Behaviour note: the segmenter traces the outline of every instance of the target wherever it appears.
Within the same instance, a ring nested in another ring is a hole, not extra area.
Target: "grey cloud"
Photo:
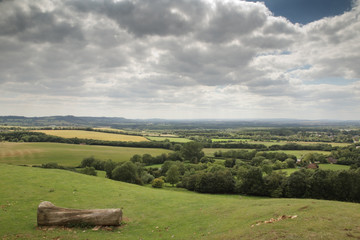
[[[198,43],[200,44],[187,47],[183,47],[174,45],[168,48],[168,52],[172,54],[164,54],[160,60],[158,67],[164,71],[168,71],[193,79],[197,84],[206,85],[210,85],[225,84],[231,82],[240,82],[244,78],[236,76],[234,80],[234,72],[246,71],[247,66],[255,54],[254,50],[241,46],[221,46],[210,44]]]
[[[266,34],[285,34],[290,35],[298,33],[294,25],[285,19],[281,18],[272,18],[272,21],[269,21],[269,25],[268,23],[264,28],[263,32]]]
[[[209,42],[219,43],[231,41],[239,37],[250,33],[264,25],[268,15],[260,8],[258,4],[256,5],[249,3],[242,2],[243,5],[249,4],[248,6],[244,7],[235,3],[224,3],[217,1],[216,6],[214,12],[210,12],[209,15],[210,20],[204,26],[197,34],[199,39]]]
[[[294,40],[296,39],[279,36],[250,36],[252,37],[247,37],[243,39],[243,43],[247,46],[255,48],[265,49],[269,49],[273,50],[278,49],[286,49],[292,44],[296,41]]]
[[[96,12],[112,19],[117,22],[120,27],[125,29],[136,36],[141,37],[149,35],[156,35],[161,36],[186,34],[192,31],[192,30],[204,13],[203,4],[199,1],[195,1],[184,0],[180,1],[162,0],[140,1],[135,0],[133,1],[127,0],[115,2],[109,0],[105,0],[101,2],[87,2],[81,1],[69,2],[76,10],[87,13]]]
[[[0,85],[1,97],[16,96],[24,102],[39,99],[61,103],[62,98],[84,101],[83,105],[96,104],[97,108],[87,107],[93,113],[105,111],[107,103],[111,103],[110,111],[117,109],[119,114],[136,109],[149,109],[161,106],[165,109],[171,105],[172,109],[180,108],[179,113],[201,108],[211,116],[213,107],[229,113],[262,109],[273,110],[273,103],[283,103],[287,110],[299,106],[326,106],[318,103],[322,100],[330,102],[332,94],[338,101],[346,93],[352,91],[347,97],[357,102],[355,87],[346,86],[339,94],[333,94],[338,88],[332,85],[303,85],[304,79],[313,80],[319,77],[349,77],[359,78],[359,54],[356,50],[359,46],[359,26],[351,13],[303,26],[294,25],[284,19],[272,16],[264,4],[241,1],[212,1],[168,0],[149,1],[131,0],[114,1],[60,0],[24,1],[16,0],[0,2]],[[311,69],[296,66],[311,65]]]
[[[247,86],[250,92],[261,95],[262,96],[278,96],[280,97],[289,96],[293,97],[297,95],[296,93],[294,96],[293,86],[291,86],[289,81],[285,76],[281,76],[275,79],[263,78],[256,79],[248,82]]]
[[[65,39],[70,38],[79,40],[83,40],[83,36],[79,26],[73,25],[63,20],[55,18],[56,14],[53,12],[48,12],[41,10],[37,5],[30,5],[26,7],[16,5],[19,3],[15,1],[13,2],[7,2],[1,3],[0,10],[0,36],[9,36],[16,37],[21,40],[38,43],[48,42],[55,43],[63,42]]]

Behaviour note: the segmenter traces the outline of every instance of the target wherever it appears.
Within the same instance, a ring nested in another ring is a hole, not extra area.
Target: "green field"
[[[314,142],[294,141],[254,141],[250,139],[212,139],[213,142],[245,142],[251,144],[262,144],[268,147],[274,145],[284,145],[290,143],[295,143],[301,145],[305,145],[324,144],[331,144],[332,146],[336,146],[345,147],[349,145],[351,145],[351,143],[346,143],[320,142]]]
[[[111,128],[107,128],[103,127],[104,128],[93,128],[94,130],[107,131],[117,132],[121,133],[126,132],[124,130]]]
[[[148,141],[148,139],[144,138],[146,137],[121,134],[111,133],[98,132],[94,131],[74,130],[34,130],[37,132],[41,132],[50,135],[66,138],[72,138],[91,139],[107,141],[118,141],[135,142]]]
[[[6,239],[132,239],[254,239],[360,239],[360,204],[308,199],[275,199],[250,197],[235,195],[220,195],[200,194],[189,192],[170,191],[163,189],[154,189],[66,171],[14,166],[0,164],[0,238]],[[44,200],[50,201],[58,206],[63,207],[83,209],[94,208],[122,208],[123,212],[124,226],[111,230],[98,230],[74,228],[70,229],[55,228],[45,229],[36,229],[37,205]],[[293,219],[287,219],[269,224],[264,224],[264,221],[284,215],[298,216]],[[257,221],[262,224],[256,225]]]
[[[154,156],[161,155],[159,154],[170,152],[169,150],[154,148],[141,148],[119,147],[100,146],[90,145],[79,145],[55,143],[18,143],[2,142],[0,145],[0,163],[7,163],[15,165],[22,165],[20,164],[30,165],[54,162],[64,166],[75,166],[79,165],[83,158],[91,156],[104,160],[111,159],[117,162],[129,160],[134,154],[143,154],[148,153]]]
[[[283,153],[294,155],[298,158],[300,158],[306,154],[311,153],[317,153],[326,155],[330,155],[332,153],[328,151],[311,150],[279,150],[277,151],[271,151],[274,152],[285,152]]]
[[[331,153],[327,151],[309,150],[279,150],[277,151],[270,151],[273,152],[283,152],[287,154],[291,154],[294,155],[299,158],[308,153],[318,153],[326,155],[328,155]],[[215,152],[221,151],[224,152],[232,150],[237,150],[235,151],[242,150],[246,150],[250,151],[254,149],[238,149],[220,148],[204,148],[203,150],[206,156],[213,157]]]
[[[184,138],[172,137],[147,137],[149,140],[154,141],[162,141],[169,140],[171,142],[180,143],[184,143],[192,141],[192,140]]]
[[[351,167],[346,165],[330,164],[319,164],[319,168],[321,169],[328,170],[349,170],[350,168]]]
[[[163,164],[152,164],[154,165],[145,166],[145,168],[161,168]]]
[[[224,138],[220,139],[216,138],[215,139],[211,139],[213,143],[214,142],[245,142],[249,141],[253,142],[253,140],[249,139],[232,139]]]
[[[350,168],[350,166],[343,165],[331,164],[319,164],[319,168],[325,170],[335,170],[333,171],[340,170],[349,170]],[[282,171],[287,173],[287,175],[289,175],[296,171],[301,170],[298,168],[291,168],[289,169],[285,169],[275,170],[278,171]]]

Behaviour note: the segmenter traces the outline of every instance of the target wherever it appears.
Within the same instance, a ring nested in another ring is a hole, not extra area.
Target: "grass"
[[[145,166],[145,168],[161,168],[163,164],[152,164],[154,165]]]
[[[326,155],[330,155],[331,152],[326,151],[312,150],[280,150],[276,151],[273,152],[283,152],[287,154],[295,155],[298,158],[300,158],[305,155],[309,153],[317,153]]]
[[[280,141],[278,142],[273,140],[269,141],[256,141],[249,139],[212,139],[213,142],[245,142],[251,144],[262,144],[268,147],[274,145],[284,145],[290,143],[295,143],[301,145],[305,145],[324,144],[329,144],[333,146],[334,147],[336,146],[345,147],[352,144],[353,143],[343,143],[323,142],[315,142],[295,141]]]
[[[184,143],[192,141],[192,140],[184,138],[172,137],[147,137],[149,140],[154,141],[162,141],[169,140],[171,142],[180,143]]]
[[[220,151],[224,152],[232,150],[238,151],[241,150],[246,150],[250,151],[253,149],[237,149],[231,148],[233,149],[227,148],[204,148],[203,151],[204,152],[206,156],[213,157],[214,157],[214,153]]]
[[[0,180],[1,184],[0,193],[0,236],[4,239],[176,239],[309,239],[352,239],[360,237],[360,204],[306,199],[276,199],[249,197],[234,195],[217,195],[201,194],[185,191],[169,191],[165,189],[156,189],[118,182],[103,178],[84,175],[66,171],[23,167],[0,164]],[[50,201],[58,206],[81,209],[96,208],[122,208],[125,225],[110,231],[102,230],[94,231],[90,229],[63,229],[59,228],[44,230],[36,229],[36,213],[38,204],[45,200]],[[262,222],[283,215],[298,215],[296,219],[287,219],[270,224],[262,224],[252,227],[258,220]]]
[[[94,130],[98,130],[109,131],[117,132],[121,133],[126,132],[124,130],[111,128],[107,128],[103,127],[104,128],[94,128]]]
[[[250,139],[230,139],[224,138],[222,139],[211,139],[213,143],[214,142],[242,142],[249,141],[254,142]]]
[[[34,130],[37,132],[41,132],[50,135],[66,138],[75,138],[75,137],[83,139],[91,139],[107,141],[119,141],[134,142],[149,141],[145,137],[139,136],[128,135],[112,133],[108,133],[92,131],[76,130]]]
[[[329,155],[331,153],[327,151],[309,150],[279,150],[277,151],[270,151],[273,152],[285,152],[283,153],[294,155],[299,158],[308,153],[320,153],[325,155]],[[215,152],[220,151],[224,152],[232,150],[237,150],[235,151],[242,150],[246,150],[251,151],[254,149],[238,149],[220,148],[204,148],[203,150],[206,156],[208,156],[213,157]]]
[[[288,176],[297,171],[301,169],[298,168],[287,168],[289,169],[284,169],[274,170],[277,171],[285,172],[287,176]]]
[[[330,164],[319,164],[319,168],[321,169],[328,170],[349,170],[350,168],[351,167],[346,165]]]
[[[157,148],[141,148],[119,147],[100,146],[88,145],[60,144],[62,143],[18,143],[2,142],[0,145],[0,163],[6,163],[16,165],[31,165],[54,162],[64,166],[77,166],[86,157],[93,156],[102,160],[111,159],[116,162],[126,161],[130,159],[133,155],[137,154],[141,155],[147,153],[155,156],[171,151]]]
[[[319,164],[319,168],[325,170],[332,170],[336,171],[337,170],[349,170],[350,168],[350,166],[341,165],[333,164]],[[292,174],[292,173],[301,169],[298,168],[292,168],[288,169],[284,169],[276,170],[277,171],[281,171],[286,172],[286,173],[288,176]]]

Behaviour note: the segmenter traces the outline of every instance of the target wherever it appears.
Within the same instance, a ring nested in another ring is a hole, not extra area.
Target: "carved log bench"
[[[83,210],[63,208],[57,207],[50,202],[44,201],[39,204],[37,214],[37,222],[38,226],[56,226],[79,225],[107,226],[120,226],[122,219],[122,209],[97,209]]]

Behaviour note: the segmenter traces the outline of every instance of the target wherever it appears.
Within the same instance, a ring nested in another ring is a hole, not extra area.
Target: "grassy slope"
[[[343,239],[355,237],[360,237],[360,204],[313,200],[255,198],[224,195],[209,195],[147,188],[101,178],[88,176],[60,170],[49,170],[0,164],[0,180],[1,184],[0,193],[0,237],[12,239],[54,239],[58,237],[62,239],[277,239],[281,238],[292,239]],[[101,230],[97,231],[79,229],[65,230],[58,229],[45,231],[36,229],[36,213],[37,205],[43,200],[48,200],[59,206],[75,208],[123,208],[126,225],[119,229],[112,231]],[[288,215],[298,215],[297,219],[289,219],[270,224],[262,224],[258,226],[250,227],[258,221],[264,221],[283,214]]]
[[[141,136],[136,136],[120,134],[90,131],[76,130],[34,130],[37,132],[41,132],[46,134],[49,135],[57,136],[65,138],[76,138],[74,137],[85,139],[91,139],[107,141],[129,141],[136,142],[147,141],[149,140]]]
[[[55,143],[16,143],[2,142],[0,145],[0,163],[8,163],[16,165],[24,164],[29,165],[39,164],[52,162],[56,162],[61,165],[68,166],[75,166],[79,165],[83,158],[91,156],[104,160],[111,159],[116,162],[129,160],[134,154],[141,154],[148,153],[154,156],[156,156],[170,151],[165,149],[145,148],[113,147],[104,146],[82,145],[65,144]]]

